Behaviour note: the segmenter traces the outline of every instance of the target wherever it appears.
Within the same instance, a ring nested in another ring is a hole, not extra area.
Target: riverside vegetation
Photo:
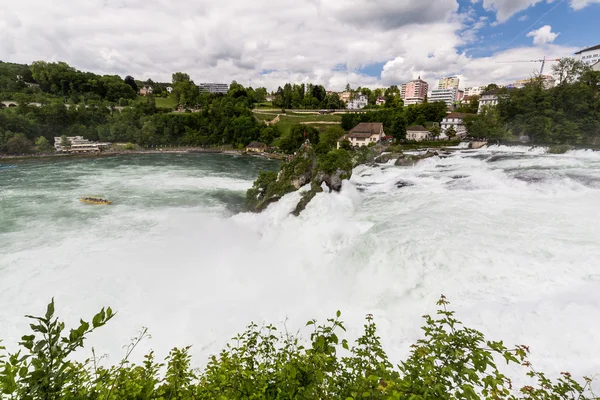
[[[29,65],[0,62],[0,100],[16,100],[20,105],[0,110],[0,153],[17,154],[52,151],[50,145],[54,137],[80,135],[91,140],[131,143],[143,147],[178,146],[229,146],[240,148],[257,139],[290,155],[302,144],[303,136],[297,133],[308,129],[321,135],[326,131],[305,125],[288,127],[268,126],[252,114],[252,109],[265,100],[266,88],[246,88],[233,81],[226,95],[200,93],[188,74],[180,72],[173,73],[171,83],[156,83],[151,80],[139,81],[128,75],[125,79],[114,75],[101,76],[90,72],[81,72],[63,62],[49,63],[37,61]],[[552,69],[559,82],[555,88],[544,90],[542,79],[536,78],[522,89],[499,89],[499,106],[467,118],[465,122],[470,136],[494,139],[514,138],[527,135],[534,143],[561,144],[596,144],[600,142],[600,98],[598,88],[600,72],[593,71],[574,59],[564,58]],[[442,102],[420,104],[403,107],[397,86],[384,90],[357,89],[368,96],[372,111],[364,114],[347,114],[342,116],[341,127],[347,131],[359,122],[383,122],[386,134],[399,140],[406,139],[406,127],[414,124],[429,126],[433,137],[440,134],[433,124],[439,122],[447,112]],[[335,94],[327,94],[323,85],[286,85],[276,91],[274,103],[282,107],[317,108],[342,106]],[[141,98],[135,93],[140,85],[152,86],[156,94]],[[173,113],[173,108],[158,107],[164,100],[180,105],[186,112]],[[386,98],[386,106],[375,106],[374,102],[380,94]],[[460,111],[475,111],[475,102]],[[171,95],[166,93],[167,84],[173,88]]]
[[[40,317],[28,316],[31,321],[31,334],[23,336],[18,351],[6,351],[3,347],[0,353],[0,399],[63,400],[85,399],[114,400],[179,399],[416,399],[507,399],[572,400],[594,399],[589,377],[578,381],[565,371],[554,381],[534,368],[528,360],[530,349],[522,344],[509,349],[500,341],[486,340],[481,332],[463,326],[442,295],[435,316],[425,315],[422,336],[411,348],[408,358],[394,366],[384,350],[372,315],[367,315],[363,333],[352,345],[343,335],[345,328],[340,312],[322,324],[313,319],[305,325],[311,331],[305,339],[300,332],[294,334],[271,325],[249,324],[244,332],[236,336],[219,354],[211,356],[205,368],[193,368],[189,347],[172,349],[162,363],[152,351],[144,357],[142,364],[135,364],[130,359],[137,345],[148,336],[146,328],[126,347],[124,358],[117,365],[107,366],[92,348],[90,358],[76,362],[74,352],[84,347],[86,338],[116,316],[110,308],[103,309],[88,322],[81,320],[79,327],[65,332],[65,324],[56,317],[54,301],[49,304],[45,315]],[[521,364],[529,384],[518,389],[501,369],[503,364]]]
[[[600,73],[571,58],[563,58],[553,66],[553,73],[557,80],[557,86],[546,90],[542,77],[534,77],[530,83],[521,89],[497,89],[499,103],[497,107],[485,108],[482,113],[465,119],[465,123],[469,136],[493,139],[515,138],[521,136],[528,136],[531,143],[558,144],[600,144]]]

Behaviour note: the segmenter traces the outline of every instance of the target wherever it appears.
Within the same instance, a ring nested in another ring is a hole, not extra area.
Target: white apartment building
[[[464,96],[480,96],[483,92],[485,88],[484,86],[478,86],[474,87],[468,87],[464,89]]]
[[[452,126],[456,132],[456,137],[465,137],[467,133],[466,127],[464,123],[464,117],[475,114],[461,113],[450,113],[443,118],[440,125],[441,129],[441,133],[440,138],[443,139],[449,138],[448,137],[445,132]]]
[[[356,95],[354,99],[348,101],[347,104],[347,109],[361,109],[367,106],[368,104],[368,97],[365,95],[359,94],[361,95]]]
[[[478,114],[482,113],[483,107],[490,106],[496,106],[498,103],[498,90],[490,90],[492,91],[483,92],[479,101]]]
[[[110,147],[111,143],[101,142],[92,142],[87,139],[84,139],[83,136],[74,136],[66,138],[70,141],[70,147],[63,147],[61,143],[62,139],[61,137],[54,137],[54,146],[57,152],[98,152],[105,148]]]
[[[198,86],[200,92],[216,93],[227,94],[227,93],[229,89],[229,85],[228,84],[216,83],[200,83]]]
[[[600,44],[595,46],[586,48],[575,53],[577,60],[581,61],[585,64],[591,66],[600,61]]]
[[[430,103],[438,101],[443,101],[446,103],[448,110],[454,110],[454,105],[457,99],[458,88],[449,88],[447,89],[436,89],[432,90],[431,94],[428,100]]]

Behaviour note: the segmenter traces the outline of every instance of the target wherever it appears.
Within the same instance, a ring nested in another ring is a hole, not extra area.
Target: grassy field
[[[160,97],[155,97],[156,106],[162,108],[169,108],[174,109],[177,105],[177,103],[175,99],[171,97],[166,98]],[[144,102],[146,101],[146,97],[138,95],[136,99],[136,102]]]
[[[332,124],[319,124],[319,122],[335,122],[341,124],[341,115],[316,115],[296,116],[282,115],[279,122],[275,125],[280,129],[282,134],[285,134],[290,131],[292,126],[296,124],[302,123],[306,123],[315,122],[315,125],[309,124],[321,130],[321,128],[325,129],[330,126],[335,126]]]
[[[274,119],[278,114],[275,112],[255,112],[254,114],[256,118],[262,121],[269,121]]]

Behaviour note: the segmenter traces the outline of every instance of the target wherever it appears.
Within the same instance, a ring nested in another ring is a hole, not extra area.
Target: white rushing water
[[[556,156],[516,147],[496,147],[475,151],[464,151],[447,158],[430,158],[409,169],[392,166],[358,167],[340,194],[319,193],[299,218],[289,215],[300,195],[293,192],[261,214],[231,213],[226,192],[241,197],[256,173],[239,174],[236,165],[215,167],[200,157],[181,165],[163,162],[154,167],[84,162],[54,166],[46,174],[44,165],[35,165],[27,174],[0,190],[4,222],[12,227],[0,232],[0,337],[13,344],[28,328],[23,314],[42,313],[48,300],[55,295],[58,313],[72,324],[109,304],[119,315],[90,340],[99,351],[110,353],[109,361],[117,362],[122,353],[121,347],[144,325],[154,337],[140,348],[139,355],[150,348],[165,356],[170,347],[192,344],[198,367],[250,321],[286,322],[289,330],[296,330],[313,317],[324,319],[341,309],[352,339],[360,333],[365,314],[374,314],[386,350],[395,363],[408,354],[409,345],[420,337],[421,315],[435,312],[438,296],[446,294],[461,321],[484,332],[489,339],[531,346],[534,365],[553,374],[567,369],[578,375],[600,373],[600,212],[600,154],[584,150]],[[109,208],[83,207],[73,199],[82,190],[99,189],[122,199]],[[31,199],[32,195],[61,200],[51,206]],[[40,187],[39,181],[53,180],[64,182],[57,188]],[[18,168],[0,171],[0,181],[17,172]]]

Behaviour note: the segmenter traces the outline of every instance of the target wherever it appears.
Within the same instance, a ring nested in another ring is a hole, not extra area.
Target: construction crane
[[[543,59],[537,60],[525,60],[505,61],[499,61],[496,63],[512,63],[533,62],[542,62],[539,74],[542,75],[546,62],[549,62],[560,61],[560,58],[552,59],[551,59],[544,57]]]

